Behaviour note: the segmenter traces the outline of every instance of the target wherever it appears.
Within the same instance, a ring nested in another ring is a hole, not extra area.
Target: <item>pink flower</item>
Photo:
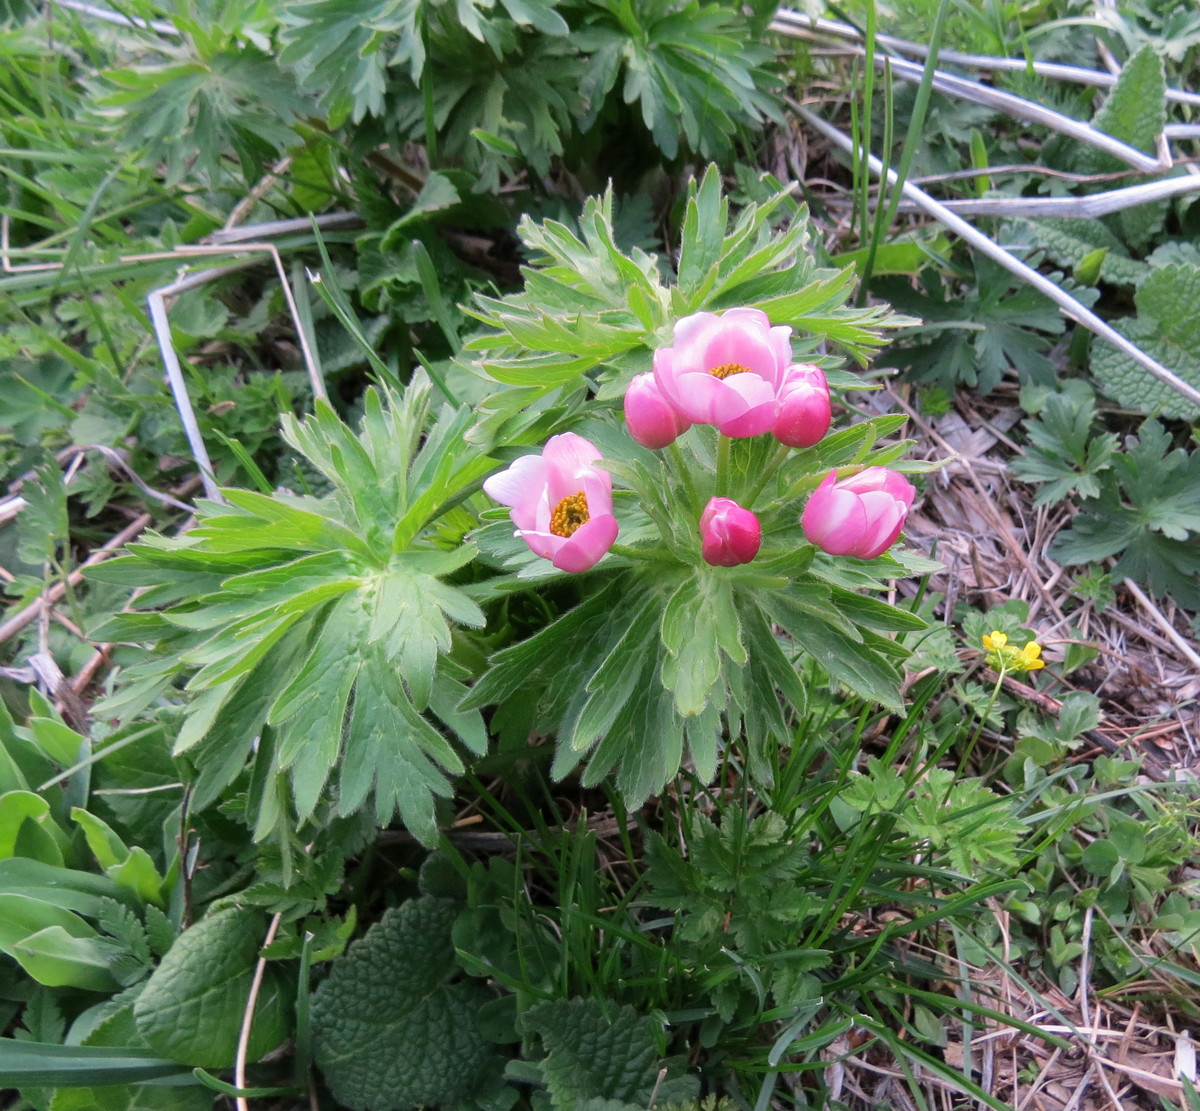
[[[778,398],[791,358],[790,327],[771,326],[765,312],[750,308],[734,308],[718,315],[701,311],[676,322],[673,346],[657,350],[654,355],[654,378],[662,394],[674,410],[691,423],[715,424],[722,434],[733,437],[749,437],[767,432],[775,422]]]
[[[789,368],[780,393],[776,418],[771,430],[774,436],[787,446],[798,448],[811,447],[820,441],[828,431],[832,417],[829,391],[825,375],[819,367],[809,364],[793,364]]]
[[[639,445],[656,450],[666,447],[691,427],[691,422],[679,415],[663,396],[652,373],[645,373],[635,377],[630,384],[624,397],[624,410],[630,435]]]
[[[835,471],[828,474],[808,500],[802,515],[803,530],[808,540],[828,554],[872,559],[886,551],[899,536],[915,494],[915,488],[900,474],[884,467],[870,467],[853,476],[837,482]]]
[[[564,433],[550,438],[540,455],[525,456],[515,461],[508,469],[490,477],[482,484],[487,495],[511,508],[510,518],[517,527],[514,535],[522,538],[537,555],[551,560],[556,568],[573,574],[593,567],[616,541],[619,526],[612,512],[612,475],[592,464],[601,457],[598,449],[586,439],[573,433]]]
[[[711,565],[728,567],[737,566],[752,561],[758,553],[761,545],[761,526],[755,514],[728,498],[715,496],[708,503],[700,519],[700,531],[703,559]]]

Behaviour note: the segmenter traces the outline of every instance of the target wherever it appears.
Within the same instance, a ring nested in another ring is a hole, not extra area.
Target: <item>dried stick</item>
[[[49,588],[38,599],[22,609],[0,625],[0,644],[9,639],[36,618],[46,609],[62,598],[66,591],[68,583],[73,586],[82,581],[86,569],[101,562],[118,551],[145,529],[152,521],[151,514],[145,513],[135,518],[130,524],[93,552],[91,556],[64,580]]]
[[[1055,302],[1067,317],[1082,325],[1132,359],[1156,378],[1199,406],[1200,389],[1183,379],[1143,351],[1055,283],[1007,251],[911,182],[904,182],[903,194],[923,211],[956,233],[978,250]],[[790,106],[812,126],[842,149],[853,152],[857,149],[851,138],[804,106],[791,100]],[[872,172],[880,176],[884,172],[880,160],[868,153],[866,157]],[[897,176],[890,168],[887,173],[888,181],[895,184]]]
[[[239,1089],[246,1088],[245,1069],[249,1042],[257,1000],[261,987],[267,961],[265,957],[260,957],[257,963],[241,1025],[235,1063],[235,1086]],[[281,921],[282,913],[276,913],[272,919],[263,945],[264,949],[272,944]],[[236,1105],[239,1111],[248,1111],[248,1103],[244,1096],[236,1096]]]
[[[1093,127],[1028,99],[935,69],[931,85],[940,92],[983,105],[1015,118],[1039,124],[1093,146],[1144,172],[1157,172],[1170,168],[1171,161],[1149,156]],[[889,66],[896,77],[909,82],[921,82],[924,67],[911,62],[877,53],[873,59],[878,67]],[[805,38],[809,36],[802,28],[777,27],[783,34]],[[841,49],[848,53],[865,57],[866,49],[849,45]]]
[[[938,61],[967,68],[996,71],[1032,71],[1041,76],[1081,84],[1110,88],[1116,84],[1117,76],[1110,72],[1056,63],[938,50]],[[862,34],[850,25],[826,19],[811,17],[787,8],[776,11],[775,23],[805,27],[830,37],[861,41]],[[928,56],[928,46],[892,36],[877,34],[875,42],[899,53],[924,58]],[[1165,99],[1172,102],[1200,106],[1200,94],[1168,88]],[[774,29],[786,34],[782,27],[773,25]]]
[[[1134,581],[1127,578],[1122,585],[1131,593],[1154,623],[1180,652],[1200,671],[1200,656]]]
[[[180,32],[172,23],[162,20],[150,20],[129,16],[79,0],[53,0],[56,6],[81,13],[118,26],[154,31],[156,33],[180,38]]]
[[[948,210],[961,214],[977,216],[1093,218],[1156,201],[1200,191],[1200,177],[1189,176],[1170,178],[1081,197],[1023,197],[950,200],[941,202]]]

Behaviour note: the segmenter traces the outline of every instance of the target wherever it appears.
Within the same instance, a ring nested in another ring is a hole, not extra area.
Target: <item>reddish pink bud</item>
[[[771,431],[778,440],[788,446],[798,448],[811,447],[820,441],[828,431],[832,417],[829,391],[825,375],[819,367],[809,364],[793,364],[789,368],[780,393],[777,415]]]
[[[702,541],[702,556],[709,565],[731,567],[750,562],[757,556],[761,545],[761,526],[755,514],[728,498],[715,496],[708,503],[700,519],[700,534]]]
[[[915,495],[915,488],[901,475],[884,467],[870,467],[855,475],[837,482],[835,471],[828,474],[808,500],[802,516],[802,527],[808,540],[828,554],[872,559],[886,551],[898,538]]]
[[[667,447],[691,426],[691,422],[682,417],[669,403],[657,385],[654,374],[647,372],[636,377],[631,381],[624,399],[624,410],[630,435],[640,445],[655,450]]]

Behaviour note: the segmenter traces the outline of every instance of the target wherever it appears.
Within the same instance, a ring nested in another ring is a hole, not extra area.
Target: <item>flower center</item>
[[[750,368],[735,362],[729,362],[713,368],[709,371],[710,375],[720,380],[723,380],[735,374],[750,372]]]
[[[572,536],[579,528],[590,520],[588,505],[585,493],[580,491],[561,500],[552,512],[550,522],[550,533],[565,538]]]

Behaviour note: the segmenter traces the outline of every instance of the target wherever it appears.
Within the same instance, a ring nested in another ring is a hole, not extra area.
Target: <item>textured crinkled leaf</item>
[[[1147,154],[1154,153],[1157,138],[1166,122],[1166,78],[1162,60],[1152,44],[1147,43],[1124,64],[1116,83],[1092,121],[1095,128]],[[1114,156],[1096,152],[1102,157],[1115,162]],[[1123,169],[1127,169],[1124,163],[1116,163]]]
[[[1006,244],[1026,245],[1041,250],[1054,263],[1074,271],[1089,256],[1101,248],[1107,251],[1100,266],[1099,276],[1101,280],[1122,285],[1138,284],[1150,271],[1146,264],[1132,259],[1121,242],[1107,226],[1099,220],[1080,218],[1047,218],[1035,220],[1015,220],[1005,225],[1004,240]]]
[[[238,1037],[266,924],[263,914],[251,908],[229,908],[209,915],[181,934],[147,983],[134,1008],[138,1032],[155,1052],[182,1063],[211,1069],[229,1067],[235,1060]],[[290,1003],[295,990],[277,970],[269,966],[257,999],[248,1055],[252,1062],[278,1046],[290,1032]]]
[[[1143,283],[1136,295],[1139,317],[1119,322],[1123,331],[1135,343],[1186,381],[1200,388],[1200,319],[1194,311],[1200,297],[1200,267],[1181,264],[1157,267]],[[1103,390],[1126,407],[1174,418],[1193,420],[1200,416],[1200,408],[1144,369],[1127,356],[1106,344],[1094,343],[1092,349],[1092,372]]]
[[[315,1060],[337,1102],[356,1111],[395,1111],[427,1105],[452,1105],[468,1096],[491,1052],[476,1027],[476,1013],[484,995],[476,984],[450,982],[457,969],[450,932],[458,910],[452,901],[425,896],[388,909],[363,938],[352,944],[314,993],[312,1007]]]
[[[659,1071],[658,1024],[627,1005],[619,1007],[593,999],[561,999],[545,1001],[529,1009],[521,1020],[526,1030],[541,1037],[547,1053],[540,1066],[555,1111],[576,1111],[586,1101],[599,1098],[646,1106],[655,1090]],[[672,1091],[673,1099],[689,1098],[687,1091]],[[687,1078],[677,1078],[673,1090],[681,1079],[687,1087]]]

